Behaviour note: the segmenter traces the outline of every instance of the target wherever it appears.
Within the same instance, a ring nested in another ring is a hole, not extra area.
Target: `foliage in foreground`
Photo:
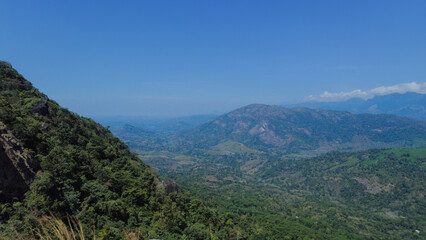
[[[16,231],[15,230],[12,237],[5,237],[0,235],[1,239],[8,240],[16,239],[19,240],[35,239],[46,240],[87,240],[91,239],[96,240],[102,240],[103,238],[95,235],[91,238],[88,238],[84,230],[83,224],[78,220],[68,216],[65,222],[58,218],[50,216],[41,216],[37,221],[37,226],[31,230],[31,234],[27,235],[26,236]],[[127,240],[138,240],[143,238],[143,234],[138,231],[123,231],[121,237],[122,239]]]

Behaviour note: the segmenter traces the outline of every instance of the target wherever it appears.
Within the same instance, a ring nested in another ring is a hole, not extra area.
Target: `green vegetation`
[[[424,199],[426,182],[425,169],[426,149],[397,149],[395,150],[372,150],[364,152],[348,153],[333,152],[309,159],[288,159],[284,161],[271,157],[263,156],[263,160],[249,168],[240,168],[244,165],[241,160],[250,156],[234,155],[232,162],[229,155],[219,160],[217,156],[203,158],[204,162],[186,171],[182,169],[174,170],[160,169],[163,174],[175,179],[210,205],[218,207],[218,211],[234,216],[244,216],[250,227],[245,229],[250,236],[257,232],[272,239],[285,239],[302,231],[304,235],[330,239],[423,239],[415,230],[426,231],[426,222],[424,214],[426,203]]]

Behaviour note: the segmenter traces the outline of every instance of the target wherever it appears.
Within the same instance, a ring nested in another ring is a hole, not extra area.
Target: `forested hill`
[[[254,104],[233,111],[208,122],[192,130],[180,134],[178,138],[182,145],[204,149],[208,148],[227,141],[239,142],[250,148],[265,151],[278,151],[286,153],[291,153],[304,151],[320,153],[335,150],[359,150],[388,147],[424,147],[426,139],[426,122],[392,115],[352,114],[348,112],[323,110],[303,108],[285,108],[277,106]]]
[[[4,175],[0,176],[0,239],[11,238],[17,233],[30,236],[38,226],[38,220],[44,215],[53,215],[66,221],[66,216],[73,216],[82,222],[88,238],[95,233],[103,239],[118,239],[125,230],[139,232],[142,238],[176,239],[185,236],[190,239],[197,235],[205,238],[218,235],[226,238],[233,229],[223,229],[216,213],[203,205],[200,201],[191,198],[188,194],[178,193],[166,194],[163,185],[154,171],[130,152],[129,148],[102,126],[87,118],[81,117],[63,108],[36,89],[6,62],[0,62],[0,120],[3,124],[0,138],[1,166],[8,166],[17,173],[12,176],[20,181],[20,191],[8,196],[11,191],[5,191],[19,186]]]

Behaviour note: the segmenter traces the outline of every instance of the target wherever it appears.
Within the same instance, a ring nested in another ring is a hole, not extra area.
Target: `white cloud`
[[[307,101],[331,102],[338,101],[344,101],[353,98],[360,98],[366,100],[372,98],[376,96],[386,95],[394,93],[398,93],[402,94],[408,92],[413,92],[417,93],[426,94],[426,82],[422,83],[411,82],[409,83],[404,83],[391,86],[383,86],[368,90],[365,91],[358,89],[348,92],[343,92],[331,93],[326,91],[322,94],[318,96],[311,95],[307,97]]]

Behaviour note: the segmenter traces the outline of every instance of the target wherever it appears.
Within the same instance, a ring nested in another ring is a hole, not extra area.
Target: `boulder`
[[[172,180],[162,180],[162,184],[164,188],[166,193],[168,194],[173,193],[177,193],[178,191],[178,186],[176,182]]]

